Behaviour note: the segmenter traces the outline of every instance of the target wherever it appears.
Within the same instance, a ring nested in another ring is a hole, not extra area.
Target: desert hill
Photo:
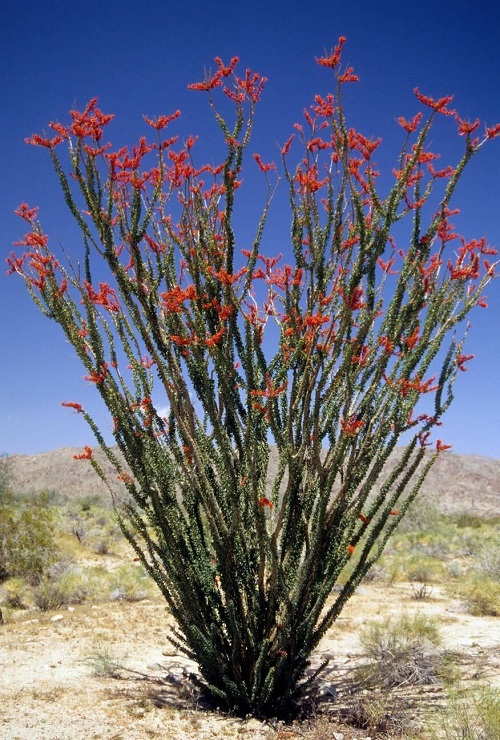
[[[424,484],[421,495],[444,513],[466,513],[482,516],[500,516],[500,460],[474,455],[462,455],[446,452],[440,456],[430,472]],[[109,496],[106,487],[86,460],[75,460],[72,456],[82,452],[78,448],[63,448],[49,452],[33,455],[14,455],[10,458],[13,477],[13,489],[18,493],[35,494],[45,490],[69,496]],[[122,485],[116,478],[116,474],[100,450],[95,450],[94,454],[107,474],[114,489]],[[272,478],[275,461],[272,457],[268,476]],[[399,449],[394,456],[402,454]]]

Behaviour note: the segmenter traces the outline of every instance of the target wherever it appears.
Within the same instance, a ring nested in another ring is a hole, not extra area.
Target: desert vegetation
[[[455,229],[455,192],[471,159],[500,134],[500,124],[483,127],[460,117],[450,95],[435,99],[414,88],[417,110],[412,118],[397,118],[400,151],[386,182],[376,164],[383,143],[351,127],[343,92],[360,78],[342,59],[346,38],[341,36],[332,52],[315,60],[331,77],[333,93],[315,95],[279,151],[280,167],[253,151],[252,132],[267,78],[249,69],[242,75],[239,58],[214,60],[216,68],[188,88],[206,96],[211,120],[220,138],[207,164],[198,164],[197,136],[169,136],[179,125],[180,111],[143,120],[151,138],[114,151],[106,138],[114,116],[104,112],[93,97],[82,111],[70,110],[68,124],[50,121],[51,136],[33,134],[26,143],[47,150],[68,211],[82,238],[77,255],[53,246],[38,217],[38,208],[22,202],[15,212],[30,228],[7,259],[9,273],[22,278],[31,298],[46,317],[57,322],[86,370],[85,381],[96,389],[110,414],[115,447],[110,446],[94,418],[76,399],[62,404],[83,417],[127,493],[118,497],[89,444],[75,456],[108,482],[122,532],[165,599],[174,620],[173,640],[199,666],[200,684],[220,706],[241,715],[275,713],[287,718],[314,678],[307,675],[312,654],[380,556],[435,462],[451,446],[436,436],[453,398],[454,382],[475,356],[465,353],[469,314],[487,306],[484,290],[494,277],[496,249],[483,237],[468,239]],[[461,144],[454,163],[437,171],[429,145],[440,120],[453,126]],[[251,234],[239,232],[238,207],[246,207],[244,173],[251,167],[260,175],[261,208]],[[75,573],[61,573],[59,594],[44,575],[56,564],[40,562],[34,575],[37,603],[46,607],[64,598],[63,590],[79,580]],[[284,251],[268,253],[266,225],[283,183],[290,221],[278,241]],[[416,600],[428,598],[432,568],[422,560],[406,564]],[[85,519],[77,515],[70,528],[81,547],[90,536]],[[21,524],[5,510],[10,530],[21,532],[33,513],[25,507]],[[469,583],[467,594],[481,612],[481,584]],[[389,472],[386,463],[402,440],[403,452]],[[5,572],[22,574],[24,565],[11,559]],[[268,482],[271,447],[279,461]],[[41,538],[53,524],[40,517]],[[104,551],[110,546],[105,536],[95,546]]]
[[[493,631],[500,611],[500,575],[496,556],[500,550],[500,518],[458,514],[446,515],[430,504],[411,507],[403,524],[390,538],[385,553],[361,584],[361,595],[354,596],[346,619],[340,619],[318,648],[317,661],[326,654],[329,660],[324,673],[319,675],[298,709],[299,718],[287,725],[271,719],[238,725],[238,733],[224,724],[230,720],[206,703],[187,675],[165,665],[161,673],[137,689],[137,675],[147,675],[147,667],[124,647],[121,631],[140,617],[140,606],[161,608],[162,597],[120,530],[108,498],[98,495],[74,497],[51,490],[42,495],[24,494],[5,476],[0,499],[0,546],[1,560],[0,606],[4,620],[0,633],[0,651],[10,632],[25,627],[31,638],[55,617],[78,620],[92,612],[98,629],[74,657],[74,665],[84,668],[86,682],[114,687],[131,716],[142,722],[156,712],[166,721],[175,712],[179,729],[202,738],[208,722],[218,722],[215,737],[243,736],[246,728],[266,738],[304,737],[319,740],[343,737],[495,739],[500,726],[500,667],[478,658],[473,664],[467,651],[447,642],[452,604],[452,621],[490,619]],[[151,646],[175,661],[182,659],[166,638],[165,624],[151,630]],[[39,693],[37,701],[50,705],[63,689],[52,686]],[[350,639],[350,653],[339,663],[340,639]],[[174,688],[168,699],[158,700],[158,686]],[[347,580],[354,563],[349,562],[339,582]],[[366,613],[366,620],[357,615],[357,602]],[[170,616],[160,617],[167,624]]]
[[[470,314],[488,306],[484,291],[495,276],[495,248],[483,237],[468,239],[455,228],[456,191],[471,160],[500,135],[500,123],[489,127],[463,118],[452,106],[453,95],[434,99],[414,88],[416,110],[412,118],[397,117],[398,151],[392,168],[382,176],[377,161],[383,142],[352,128],[343,92],[360,78],[342,62],[346,37],[340,37],[334,50],[315,60],[330,76],[334,91],[314,97],[276,152],[280,167],[253,149],[252,132],[267,78],[241,67],[238,56],[216,66],[188,88],[204,95],[219,140],[205,164],[199,164],[198,136],[172,134],[181,124],[179,110],[142,121],[149,133],[135,145],[114,150],[106,140],[113,118],[92,98],[82,111],[70,110],[68,123],[50,122],[51,136],[34,134],[26,142],[47,151],[65,203],[82,239],[75,254],[53,245],[34,208],[23,201],[15,212],[30,228],[7,259],[10,274],[20,277],[40,312],[57,323],[85,369],[84,380],[97,391],[109,413],[112,444],[86,407],[71,398],[61,404],[88,424],[113,474],[105,471],[91,445],[72,456],[91,467],[108,488],[120,533],[110,510],[97,499],[75,502],[48,491],[34,501],[4,494],[0,540],[7,620],[23,607],[47,613],[55,609],[85,607],[89,602],[133,604],[163,597],[168,608],[171,645],[193,666],[188,676],[200,702],[238,716],[291,721],[306,715],[324,699],[324,676],[331,658],[316,659],[358,588],[389,590],[407,583],[414,616],[395,615],[380,625],[363,624],[360,637],[366,659],[335,706],[339,718],[375,732],[400,731],[412,724],[383,703],[403,686],[445,685],[453,674],[451,657],[440,647],[439,626],[415,611],[441,597],[457,601],[474,618],[494,619],[498,613],[497,522],[467,516],[453,520],[414,506],[429,471],[450,447],[437,431],[453,399],[455,381],[475,357],[466,353]],[[434,136],[446,125],[453,127],[460,143],[452,164],[435,169]],[[240,208],[248,207],[243,174],[250,171],[261,199],[253,230],[241,229]],[[289,209],[289,222],[275,241],[283,250],[269,252],[267,224],[276,200]],[[121,678],[118,664],[104,646],[94,658],[93,667],[100,678]]]

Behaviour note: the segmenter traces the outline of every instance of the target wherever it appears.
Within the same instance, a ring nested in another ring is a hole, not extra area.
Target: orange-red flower
[[[289,153],[291,145],[296,134],[292,134],[284,145],[281,150],[281,155],[285,156]]]
[[[405,338],[404,341],[405,343],[409,349],[413,349],[416,344],[419,340],[420,339],[419,326],[416,326],[413,332],[410,336]]]
[[[37,211],[38,211],[38,207],[31,208],[24,202],[13,212],[17,215],[30,223],[33,222],[36,217]]]
[[[345,436],[354,437],[358,435],[361,429],[365,424],[364,420],[360,420],[354,419],[346,420],[342,418],[340,423],[342,432]]]
[[[257,73],[253,73],[251,70],[247,69],[245,74],[245,78],[240,78],[236,77],[236,80],[240,89],[244,92],[249,100],[254,103],[258,102],[264,86],[267,81],[267,78],[262,76]]]
[[[101,372],[97,371],[99,370],[92,371],[90,375],[84,377],[85,380],[96,383],[98,385],[102,383],[105,379],[108,371],[108,367],[107,363],[103,363],[101,367]]]
[[[446,115],[454,115],[455,111],[446,108],[447,104],[451,102],[454,96],[449,96],[443,97],[437,100],[427,96],[422,95],[416,86],[414,89],[414,93],[419,101],[425,105],[432,108],[436,112]]]
[[[422,112],[418,112],[414,118],[409,121],[402,117],[399,117],[397,120],[398,122],[407,133],[411,133],[416,130],[422,118]]]
[[[242,277],[247,271],[246,267],[241,268],[237,273],[231,274],[222,268],[216,272],[210,265],[208,268],[208,272],[219,280],[222,284],[226,286],[230,286]]]
[[[271,380],[269,375],[266,375],[266,390],[256,390],[250,391],[250,395],[255,397],[256,396],[263,397],[268,399],[272,399],[276,397],[282,393],[287,389],[288,383],[286,380],[282,385],[273,388]]]
[[[120,305],[115,290],[106,283],[99,283],[99,292],[97,292],[89,282],[84,281],[84,285],[89,299],[96,305],[101,305],[105,308],[110,311],[116,312],[120,310]]]
[[[161,130],[167,126],[171,121],[177,119],[181,114],[180,110],[176,110],[173,114],[169,115],[162,115],[154,119],[151,119],[144,115],[144,119],[146,123],[156,130]]]
[[[321,66],[325,66],[331,68],[335,68],[340,62],[342,48],[346,41],[346,37],[341,36],[338,43],[333,52],[329,57],[316,58],[316,62]]]
[[[404,378],[399,380],[401,396],[406,396],[411,390],[415,390],[420,393],[427,393],[432,392],[438,389],[440,385],[432,385],[436,378],[436,375],[426,381],[422,381],[419,375],[417,373],[413,379],[409,378],[410,379]],[[387,383],[391,386],[393,383],[389,378],[385,378]]]
[[[459,135],[464,136],[468,136],[472,133],[478,128],[480,124],[480,120],[478,118],[472,123],[468,121],[462,119],[457,115],[454,116],[459,125],[458,128]]]
[[[362,299],[364,294],[363,288],[359,287],[355,287],[349,295],[346,294],[343,289],[339,291],[347,307],[352,311],[361,309],[367,305]]]
[[[205,339],[205,345],[209,347],[213,347],[217,345],[221,342],[226,330],[224,326],[214,334],[210,336]]]
[[[171,313],[180,313],[182,309],[182,303],[187,300],[192,300],[197,298],[196,289],[194,285],[190,285],[186,289],[182,289],[180,286],[176,286],[170,290],[162,293],[161,297],[164,303],[164,308]]]
[[[224,65],[220,57],[215,57],[214,60],[219,68],[220,73],[223,77],[227,77],[231,75],[239,61],[239,57],[235,56],[236,57],[232,57],[228,66]]]
[[[84,453],[73,455],[73,459],[78,460],[87,459],[91,459],[93,453],[92,448],[86,445],[84,447]]]
[[[255,153],[254,152],[253,157],[261,170],[261,171],[266,172],[268,172],[272,170],[276,170],[276,165],[272,162],[268,164],[264,164],[261,157],[259,153]]]
[[[458,367],[462,372],[466,372],[467,368],[463,365],[467,362],[471,360],[476,356],[473,354],[469,355],[459,354],[456,359],[455,361]]]
[[[495,138],[500,135],[500,122],[492,127],[488,128],[487,126],[486,130],[487,138],[492,139],[490,138]]]
[[[318,180],[318,169],[316,164],[313,164],[304,171],[301,169],[298,170],[295,178],[300,185],[299,192],[304,193],[314,193],[322,187],[328,182],[328,176],[321,180]]]
[[[355,82],[359,81],[359,75],[355,74],[353,67],[348,67],[343,74],[338,77],[338,82],[341,83],[351,82]]]
[[[117,479],[120,480],[126,484],[130,485],[133,484],[133,480],[131,476],[127,473],[119,473],[121,474],[117,474]]]
[[[52,149],[64,140],[62,136],[56,136],[51,139],[45,138],[37,134],[34,134],[30,137],[25,139],[25,143],[30,144],[36,146],[42,146],[46,148]]]
[[[79,403],[71,402],[63,402],[60,404],[64,407],[72,408],[78,412],[82,412],[83,411],[83,407]]]

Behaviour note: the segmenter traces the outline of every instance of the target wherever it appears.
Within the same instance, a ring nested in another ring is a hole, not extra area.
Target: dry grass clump
[[[86,664],[91,670],[94,676],[104,678],[117,678],[121,677],[126,669],[126,663],[129,659],[127,654],[119,654],[108,645],[97,645],[90,655],[89,655],[81,661]]]
[[[411,616],[404,614],[397,619],[389,619],[383,622],[374,622],[368,625],[361,631],[360,636],[365,662],[359,670],[359,678],[365,683],[385,688],[391,688],[406,685],[421,685],[441,682],[447,675],[448,656],[441,648],[441,636],[436,620],[418,614]]]
[[[445,704],[437,709],[437,713],[433,712],[426,735],[431,740],[498,740],[500,736],[500,691],[492,687],[482,685],[475,691],[456,691],[449,693]]]

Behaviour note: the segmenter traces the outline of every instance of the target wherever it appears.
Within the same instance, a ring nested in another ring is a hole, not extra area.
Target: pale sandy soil
[[[10,616],[0,628],[0,739],[5,740],[141,740],[149,738],[175,739],[241,738],[259,740],[291,740],[295,738],[319,738],[307,724],[286,727],[253,719],[247,721],[223,716],[198,705],[182,671],[195,668],[177,655],[167,639],[169,618],[162,601],[155,599],[136,603],[85,604],[52,612],[26,611]],[[437,617],[442,625],[445,646],[456,653],[464,681],[472,687],[481,681],[500,687],[500,619],[492,617],[476,617],[466,614],[458,601],[451,600],[435,586],[431,601],[412,600],[410,586],[404,583],[384,584],[373,582],[361,587],[321,645],[318,654],[331,656],[330,674],[327,680],[335,693],[360,659],[359,630],[367,621],[399,614],[420,612]],[[121,660],[127,669],[119,678],[95,676],[88,659],[104,653]],[[371,737],[368,732],[337,726],[332,721],[321,738],[351,740]]]

